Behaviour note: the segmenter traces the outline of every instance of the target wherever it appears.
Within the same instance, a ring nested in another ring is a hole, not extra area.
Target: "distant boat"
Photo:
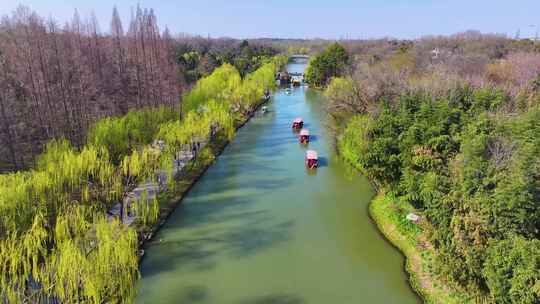
[[[296,130],[298,130],[302,128],[304,124],[303,119],[300,117],[298,117],[294,119],[292,124],[292,128]]]
[[[303,129],[300,131],[299,138],[299,142],[302,144],[308,144],[309,142],[310,134],[309,136],[309,131],[307,129]]]
[[[306,150],[305,163],[306,167],[309,169],[315,169],[318,165],[318,156],[316,151],[312,150],[308,150],[307,152]]]

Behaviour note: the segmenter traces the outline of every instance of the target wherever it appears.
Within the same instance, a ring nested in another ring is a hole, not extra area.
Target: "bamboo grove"
[[[380,190],[382,199],[373,201],[371,211],[378,210],[375,217],[384,218],[394,226],[386,232],[406,241],[409,251],[418,251],[423,273],[412,273],[413,283],[430,303],[455,303],[440,296],[459,297],[456,303],[540,303],[540,174],[540,54],[528,44],[503,38],[469,34],[445,39],[458,47],[444,49],[445,55],[437,58],[429,57],[430,45],[444,45],[436,40],[397,45],[383,58],[357,57],[353,74],[331,79],[326,89],[329,124],[334,128],[338,150],[345,159],[364,174]],[[489,49],[506,50],[502,54],[489,58],[482,64],[470,65],[477,54],[490,54]],[[435,292],[414,281],[418,276],[431,280],[443,293]],[[420,222],[409,221],[406,216],[411,212],[420,216]],[[450,70],[457,68],[460,61],[464,62],[460,73]],[[459,48],[462,53],[452,53]]]
[[[68,140],[60,139],[49,142],[33,170],[0,175],[0,302],[18,303],[58,301],[68,303],[117,303],[132,302],[135,295],[134,285],[138,277],[138,231],[156,223],[160,208],[160,199],[147,200],[143,198],[134,204],[135,224],[127,226],[118,218],[107,216],[107,211],[116,203],[123,200],[128,192],[142,182],[156,182],[158,173],[165,171],[169,175],[167,191],[174,191],[174,181],[171,167],[177,152],[201,138],[209,139],[215,131],[231,139],[238,123],[244,121],[262,100],[265,91],[273,88],[275,72],[284,62],[285,58],[276,57],[243,79],[235,68],[229,65],[224,65],[205,78],[200,80],[193,90],[184,96],[180,112],[177,107],[161,107],[132,111],[124,116],[102,119],[93,125],[87,135],[86,144],[81,148],[75,148]],[[159,149],[153,144],[158,140],[164,142],[165,148]]]

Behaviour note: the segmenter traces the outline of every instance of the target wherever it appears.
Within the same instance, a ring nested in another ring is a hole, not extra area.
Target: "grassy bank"
[[[372,201],[369,207],[370,215],[384,236],[396,247],[402,252],[405,257],[405,268],[409,276],[410,283],[413,289],[423,298],[426,303],[448,303],[452,304],[465,303],[473,303],[474,301],[461,292],[454,289],[441,279],[434,275],[430,270],[430,263],[433,256],[435,254],[434,249],[427,239],[428,224],[422,220],[417,224],[410,222],[406,219],[406,215],[410,212],[414,211],[410,205],[404,204],[400,204],[398,200],[395,200],[391,194],[380,191]]]

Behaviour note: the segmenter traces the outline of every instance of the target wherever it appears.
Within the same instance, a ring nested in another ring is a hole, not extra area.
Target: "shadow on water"
[[[280,125],[278,124],[275,129],[270,129],[257,131],[258,128],[263,126],[250,126],[249,130],[240,130],[240,132],[249,132],[250,136],[237,136],[233,144],[228,146],[226,149],[230,149],[232,153],[227,153],[228,156],[233,156],[237,158],[248,155],[250,156],[257,155],[266,156],[264,155],[276,154],[276,155],[285,151],[287,145],[296,140],[296,136],[292,136],[283,131],[291,128],[285,124]],[[253,157],[247,157],[248,161]],[[257,134],[257,136],[251,135],[252,134]]]
[[[147,249],[155,251],[159,248],[160,255],[150,256],[152,267],[142,269],[143,276],[150,276],[173,269],[185,271],[205,271],[215,268],[218,258],[240,258],[250,256],[290,239],[290,235],[294,225],[294,220],[278,220],[266,210],[249,210],[253,201],[252,192],[262,193],[268,191],[274,191],[290,183],[289,178],[271,179],[258,177],[251,179],[243,179],[239,182],[221,174],[207,174],[201,181],[201,185],[206,185],[205,189],[195,187],[189,197],[189,202],[179,205],[174,215],[174,219],[168,221],[165,227],[166,232],[158,234],[154,240],[146,245]],[[242,191],[231,191],[231,189],[245,189]]]
[[[318,161],[318,167],[320,168],[329,166],[328,165],[328,159],[327,157],[323,157],[319,156]]]
[[[274,190],[285,187],[291,183],[292,177],[273,178],[255,175],[253,178],[240,180],[226,175],[216,174],[204,176],[201,180],[204,184],[206,189],[212,191],[196,191],[189,197],[190,201],[198,201],[212,203],[214,199],[216,204],[213,204],[212,210],[220,203],[224,203],[219,206],[226,206],[235,203],[236,200],[242,199],[242,192],[247,194],[246,200],[250,197],[250,190],[255,190],[259,196]],[[270,172],[273,171],[278,173],[286,170],[285,169],[273,168],[271,164],[267,164],[262,161],[260,163],[254,164],[250,164],[249,167],[252,172],[260,172],[266,170],[261,172]],[[241,170],[243,168],[238,168],[230,165],[227,169],[229,171]],[[242,191],[235,191],[235,189],[242,189]],[[199,190],[200,188],[194,189]]]
[[[207,288],[203,286],[189,286],[185,288],[184,289],[182,293],[179,297],[178,299],[178,303],[207,303],[207,302],[209,298],[209,293]]]
[[[300,297],[294,295],[286,294],[273,294],[271,295],[270,295],[259,297],[245,301],[240,302],[240,304],[302,304],[307,302]]]
[[[263,212],[255,212],[251,214],[248,212],[236,215],[235,219],[242,219],[239,224],[229,227],[219,227],[194,233],[188,237],[184,237],[153,242],[148,247],[159,247],[163,254],[158,257],[154,255],[152,263],[153,267],[144,271],[145,276],[167,271],[171,269],[196,272],[209,270],[215,268],[218,258],[223,257],[239,259],[250,256],[290,239],[290,232],[295,222],[291,220],[279,222],[274,224],[269,216]]]

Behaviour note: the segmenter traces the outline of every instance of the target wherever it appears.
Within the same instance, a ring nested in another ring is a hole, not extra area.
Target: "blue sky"
[[[483,32],[508,34],[513,37],[519,28],[522,37],[533,37],[536,31],[536,26],[540,26],[540,0],[355,0],[226,0],[162,0],[158,1],[100,0],[73,1],[53,0],[0,0],[0,15],[10,14],[19,4],[28,6],[43,16],[52,16],[60,22],[69,21],[76,7],[82,16],[87,16],[93,11],[99,19],[102,30],[108,30],[112,8],[116,4],[123,19],[127,24],[131,9],[139,3],[143,7],[152,8],[156,11],[161,27],[167,25],[172,32],[241,38],[266,37],[307,38],[377,38],[381,37],[414,38],[431,34],[449,34],[471,29],[479,30]]]

